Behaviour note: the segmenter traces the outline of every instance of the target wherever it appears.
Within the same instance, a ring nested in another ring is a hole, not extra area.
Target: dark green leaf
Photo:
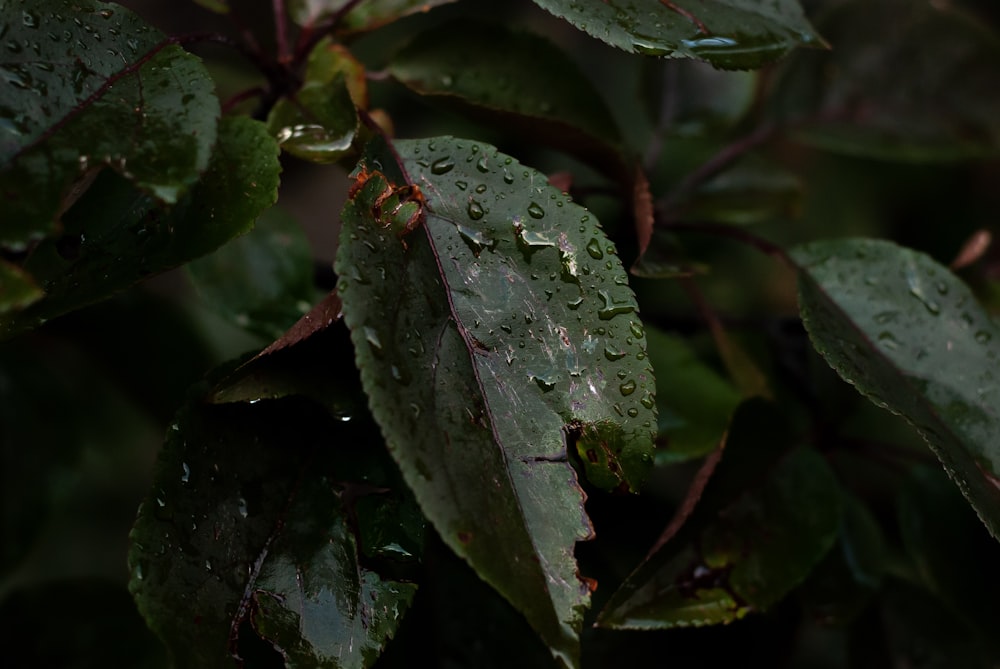
[[[485,145],[452,138],[397,142],[396,149],[426,198],[426,220],[421,224],[419,207],[388,151],[366,157],[355,174],[357,181],[342,216],[344,224],[336,266],[346,322],[351,330],[364,386],[389,446],[419,502],[446,542],[519,609],[564,663],[575,664],[581,615],[590,594],[577,574],[572,547],[591,533],[575,473],[567,462],[567,434],[576,435],[576,449],[592,482],[603,487],[637,488],[649,468],[655,421],[654,379],[646,355],[643,329],[621,264],[593,216],[550,186],[544,176]]]
[[[656,370],[661,370],[656,383],[659,418],[658,450],[656,456],[657,464],[667,464],[703,456],[719,445],[729,425],[730,420],[742,398],[739,392],[725,379],[697,358],[694,352],[681,337],[647,326],[646,331],[648,349],[651,363]]]
[[[268,129],[275,137],[284,150],[300,158],[319,163],[336,162],[349,152],[356,137],[358,126],[357,113],[343,78],[331,83],[307,83],[292,96],[278,101],[268,117]]]
[[[311,249],[303,231],[297,222],[276,207],[266,211],[251,232],[232,240],[213,253],[189,264],[187,268],[198,292],[216,313],[222,313],[242,327],[270,339],[277,338],[307,312],[318,296],[313,284],[313,266]]]
[[[623,160],[616,147],[619,137],[617,126],[603,99],[592,83],[564,52],[540,36],[481,21],[460,20],[442,24],[419,35],[391,59],[387,69],[398,80],[417,93],[450,104],[491,125],[497,125],[526,134],[530,138],[567,150],[604,168],[621,171]]]
[[[630,576],[597,618],[600,626],[627,629],[656,629],[726,623],[772,606],[803,580],[834,543],[840,522],[841,495],[838,483],[822,457],[812,450],[797,448],[776,458],[773,454],[788,438],[781,434],[781,419],[761,401],[745,403],[734,419],[723,458],[686,525]]]
[[[745,69],[758,67],[781,56],[798,45],[819,46],[824,44],[806,19],[797,0],[778,0],[768,3],[752,0],[650,0],[641,4],[622,0],[534,0],[538,5],[606,43],[629,52],[658,56],[696,58],[725,69]]]
[[[839,6],[827,16],[821,28],[836,48],[826,53],[799,53],[789,64],[771,101],[774,115],[801,128],[797,136],[812,144],[843,153],[892,160],[915,161],[952,160],[996,154],[1000,146],[1000,88],[996,84],[1000,58],[1000,39],[985,26],[946,4],[892,0],[875,3],[864,0],[854,0]]]
[[[925,255],[884,241],[847,239],[806,245],[793,250],[792,257],[800,266],[800,306],[804,323],[817,350],[838,373],[874,403],[906,418],[923,436],[994,536],[1000,537],[1000,424],[998,417],[997,385],[993,370],[1000,355],[1000,333],[988,313],[979,306],[969,289],[946,269]]]
[[[688,137],[699,135],[707,136],[729,129],[747,114],[754,100],[758,76],[756,72],[736,72],[719,70],[704,62],[689,60],[642,59],[641,64],[641,93],[651,122],[660,123],[663,112],[668,112],[670,124],[663,131],[675,136]]]
[[[0,336],[8,336],[70,310],[104,298],[156,272],[171,268],[207,253],[252,227],[254,220],[276,200],[279,169],[276,145],[262,124],[244,117],[226,118],[219,126],[219,139],[208,171],[192,191],[169,212],[163,212],[149,197],[137,192],[130,184],[113,174],[104,174],[64,218],[65,234],[58,240],[45,240],[31,253],[24,267],[44,289],[46,296],[23,311],[0,315]]]
[[[360,478],[360,465],[379,453],[377,432],[369,420],[347,423],[336,421],[315,405],[301,401],[281,400],[252,405],[188,405],[171,428],[157,468],[153,490],[141,507],[132,535],[130,590],[147,621],[167,645],[177,667],[231,667],[237,655],[250,662],[263,639],[295,667],[370,667],[395,629],[417,586],[386,578],[359,561],[357,538],[347,522],[356,501],[367,494],[395,496],[386,477]]]
[[[338,16],[339,20],[337,26],[342,30],[350,32],[371,30],[413,13],[428,11],[432,7],[456,1],[454,0],[368,0],[358,3],[345,15],[341,17],[341,12],[348,4],[350,0],[290,0],[289,5],[291,14],[294,20],[301,25],[310,26],[327,19]]]
[[[29,241],[50,235],[61,213],[79,194],[96,171],[109,167],[161,202],[176,203],[206,169],[215,139],[219,107],[212,80],[198,59],[174,45],[121,5],[81,0],[72,4],[50,1],[8,0],[0,30],[7,47],[0,62],[6,80],[0,91],[0,220],[4,221],[0,245],[22,249]]]
[[[751,155],[702,184],[682,201],[672,204],[671,216],[683,219],[739,225],[746,225],[781,218],[788,218],[796,209],[803,186],[794,175],[762,159]]]

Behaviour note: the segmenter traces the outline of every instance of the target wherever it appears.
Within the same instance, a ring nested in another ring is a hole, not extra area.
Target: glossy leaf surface
[[[349,0],[290,0],[289,5],[293,19],[301,25],[312,25],[335,16],[340,19],[338,25],[342,30],[352,32],[371,30],[413,13],[424,12],[435,6],[450,3],[456,0],[369,0],[357,4],[343,16],[343,9],[349,4]]]
[[[565,53],[543,37],[483,21],[462,20],[445,23],[420,34],[391,58],[387,71],[416,93],[451,104],[488,123],[516,128],[529,136],[582,156],[621,162],[615,155],[619,132],[605,101],[589,79]]]
[[[64,217],[64,236],[38,244],[23,266],[41,286],[46,296],[22,311],[0,314],[0,336],[9,336],[55,316],[103,298],[150,275],[178,265],[209,252],[252,227],[256,218],[276,200],[279,169],[276,145],[261,123],[240,116],[220,122],[220,134],[210,167],[198,184],[181,202],[166,212],[153,200],[116,175],[105,173]]]
[[[1000,536],[1000,430],[995,370],[1000,359],[1000,333],[991,318],[976,301],[968,287],[928,256],[885,241],[847,239],[806,245],[793,250],[793,257],[800,266],[800,309],[814,346],[838,373],[875,404],[903,416],[921,433],[994,536]]]
[[[954,7],[937,3],[890,0],[877,3],[855,0],[831,10],[822,26],[825,35],[838,47],[826,53],[800,53],[790,62],[770,103],[777,117],[800,126],[799,137],[812,144],[838,152],[882,159],[920,162],[996,155],[1000,145],[1000,89],[996,84],[1000,58],[1000,37]]]
[[[302,229],[295,220],[276,207],[265,212],[252,231],[232,240],[214,252],[187,265],[189,275],[200,295],[215,312],[223,314],[238,325],[269,339],[277,338],[307,312],[318,296],[313,284],[313,266],[311,249]]]
[[[48,236],[60,214],[77,196],[95,172],[109,167],[158,200],[173,204],[195,183],[208,164],[215,138],[219,106],[213,92],[214,85],[203,65],[122,6],[87,0],[74,3],[7,1],[0,29],[6,46],[0,64],[6,82],[0,89],[0,200],[0,245],[21,249],[31,240]]]
[[[600,626],[625,629],[657,629],[725,623],[772,606],[803,580],[834,543],[840,522],[841,495],[836,479],[820,454],[800,447],[775,457],[774,453],[785,439],[771,410],[760,402],[745,403],[737,414],[721,462],[684,527],[631,575],[610,601],[597,620]]]
[[[588,603],[587,587],[577,575],[572,549],[592,533],[567,447],[574,444],[591,483],[606,488],[637,489],[649,468],[655,423],[654,379],[646,357],[644,332],[621,264],[595,218],[547,184],[546,177],[485,145],[448,137],[396,143],[395,148],[426,199],[425,220],[412,230],[416,201],[399,201],[405,182],[387,151],[366,157],[355,173],[354,197],[344,208],[341,244],[336,264],[345,319],[352,333],[365,391],[392,452],[423,510],[447,543],[520,610],[564,664],[574,665],[582,612]]]
[[[687,0],[636,2],[628,0],[535,0],[536,4],[606,43],[631,53],[669,57],[698,58],[723,69],[745,69],[759,67],[797,46],[819,46],[823,43],[805,17],[797,0],[778,0],[766,3],[759,0]]]
[[[299,400],[283,400],[254,405],[188,405],[172,427],[159,462],[154,487],[141,508],[132,535],[130,588],[144,617],[170,649],[174,662],[181,666],[230,667],[236,657],[252,663],[262,640],[283,656],[288,667],[370,667],[395,630],[414,593],[415,585],[384,577],[359,563],[358,538],[347,522],[356,501],[378,488],[380,495],[391,496],[391,480],[364,466],[377,452],[377,434],[370,422],[338,423],[316,405]],[[344,493],[359,482],[366,485],[351,495]]]

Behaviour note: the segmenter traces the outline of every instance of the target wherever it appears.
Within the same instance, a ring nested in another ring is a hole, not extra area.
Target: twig
[[[292,60],[292,55],[287,38],[287,13],[284,0],[272,0],[272,6],[275,24],[275,34],[278,57],[278,62],[284,65],[288,65]]]

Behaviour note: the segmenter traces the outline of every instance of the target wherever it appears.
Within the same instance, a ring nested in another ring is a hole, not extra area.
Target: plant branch
[[[272,7],[275,24],[275,33],[278,62],[284,65],[288,65],[292,60],[292,55],[287,38],[288,31],[287,20],[287,12],[284,0],[272,0]]]
[[[364,0],[349,0],[327,19],[318,25],[306,25],[300,34],[295,51],[295,63],[300,62],[308,56],[317,43],[333,31],[345,16]]]

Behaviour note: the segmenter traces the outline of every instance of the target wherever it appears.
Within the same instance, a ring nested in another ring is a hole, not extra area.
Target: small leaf
[[[57,218],[79,194],[72,190],[75,181],[83,187],[94,172],[109,167],[160,201],[173,204],[192,186],[207,166],[215,139],[219,108],[211,78],[199,60],[172,43],[124,7],[90,0],[81,0],[73,4],[12,0],[5,5],[8,19],[2,30],[7,49],[0,65],[7,82],[0,90],[0,221],[0,245],[22,250],[28,242],[50,235]]]
[[[629,577],[598,617],[599,626],[623,629],[657,629],[725,623],[741,618],[750,612],[766,610],[799,584],[833,545],[840,521],[841,499],[838,483],[822,457],[813,451],[798,447],[775,459],[767,454],[780,447],[780,437],[776,440],[773,410],[762,411],[763,402],[747,402],[737,415],[720,463],[691,516],[679,531]],[[770,431],[764,421],[772,421]]]
[[[312,26],[321,21],[335,17],[339,19],[337,26],[341,31],[356,32],[372,30],[386,24],[413,13],[424,12],[435,6],[450,3],[456,0],[368,0],[356,4],[342,17],[341,13],[351,0],[289,0],[290,13],[296,22],[304,26]]]
[[[1000,40],[994,32],[947,4],[890,0],[877,3],[855,0],[834,7],[821,27],[837,48],[827,53],[801,53],[789,62],[771,99],[772,113],[783,123],[799,126],[798,137],[811,144],[837,152],[880,159],[919,162],[964,159],[996,154],[1000,146],[1000,87],[996,86],[996,73],[1000,67]]]
[[[503,25],[466,19],[442,24],[420,34],[391,59],[387,69],[395,78],[418,94],[439,100],[491,125],[501,125],[533,139],[571,152],[617,178],[630,179],[632,175],[617,147],[620,135],[613,117],[597,89],[565,53],[543,37],[513,30]]]
[[[181,264],[216,249],[231,238],[249,230],[257,216],[276,200],[279,169],[276,145],[262,124],[245,117],[230,117],[219,124],[219,139],[208,171],[194,189],[166,214],[151,198],[136,191],[128,182],[113,174],[102,174],[92,187],[64,217],[65,233],[60,239],[44,241],[34,249],[23,267],[45,290],[45,297],[19,312],[0,313],[0,337],[7,337],[71,310],[99,300],[150,275]]]
[[[719,445],[729,425],[730,419],[743,398],[733,385],[698,359],[694,352],[681,337],[647,326],[646,333],[650,360],[654,369],[670,371],[657,377],[656,394],[659,416],[658,448],[656,458],[658,464],[674,463],[703,456]]]
[[[923,254],[884,241],[849,239],[804,245],[791,253],[801,269],[799,285],[801,314],[814,346],[838,374],[874,403],[902,416],[920,432],[995,537],[1000,537],[1000,426],[997,414],[997,385],[993,373],[1000,355],[1000,332],[988,313],[978,305],[969,289],[945,268]]]
[[[746,69],[759,67],[777,58],[796,46],[822,46],[823,42],[806,19],[797,0],[776,0],[767,4],[756,0],[663,0],[634,3],[621,0],[535,0],[536,4],[602,41],[631,53],[671,57],[698,58],[723,69]]]
[[[316,297],[316,291],[313,285],[313,267],[311,249],[303,231],[296,221],[278,209],[273,208],[266,211],[251,232],[232,240],[211,254],[188,264],[187,269],[196,289],[213,310],[224,315],[240,326],[270,339],[277,338],[307,312]]]
[[[353,504],[349,495],[359,462],[371,459],[378,438],[370,422],[340,424],[309,403],[284,400],[253,405],[186,406],[172,427],[157,467],[153,490],[140,508],[128,561],[133,575],[129,586],[145,619],[167,645],[177,666],[232,667],[235,657],[254,664],[254,636],[274,647],[290,666],[331,667],[371,667],[411,601],[417,586],[384,577],[359,563],[357,538],[347,522]],[[367,479],[368,490],[391,481]]]
[[[567,435],[576,433],[576,447],[590,480],[601,487],[637,489],[649,468],[655,417],[654,380],[646,358],[644,333],[624,271],[595,217],[547,184],[545,176],[486,145],[447,137],[394,145],[422,196],[405,182],[389,151],[376,149],[358,165],[351,197],[342,214],[343,226],[336,266],[345,319],[351,330],[365,391],[392,453],[424,511],[448,545],[520,610],[562,663],[577,666],[578,635],[589,596],[573,558],[574,545],[592,534],[575,473],[567,461]]]
[[[21,310],[40,299],[44,296],[44,292],[39,288],[34,280],[20,268],[0,259],[0,314]]]

